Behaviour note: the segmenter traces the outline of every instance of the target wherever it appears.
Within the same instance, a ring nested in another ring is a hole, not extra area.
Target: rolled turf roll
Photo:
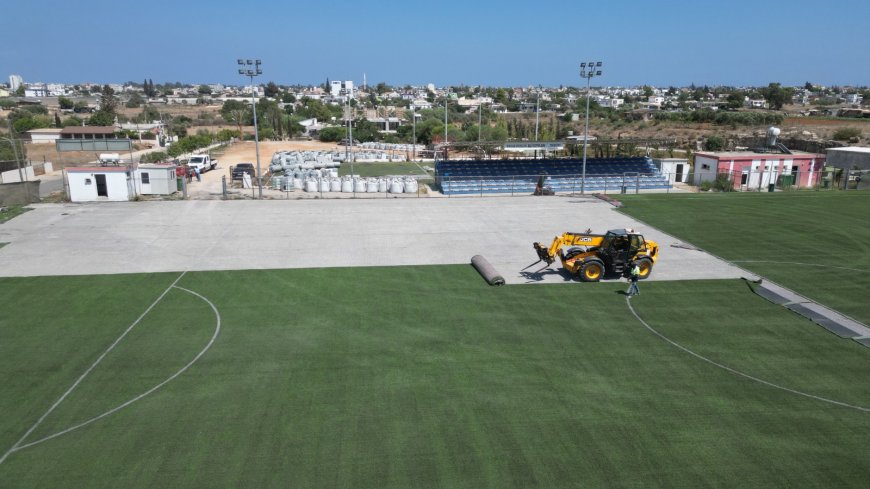
[[[505,280],[485,258],[481,255],[476,255],[472,257],[471,262],[472,266],[479,272],[489,285],[494,285],[499,286],[505,284]]]

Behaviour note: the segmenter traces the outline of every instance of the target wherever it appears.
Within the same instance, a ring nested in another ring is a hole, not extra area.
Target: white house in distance
[[[136,185],[140,194],[145,195],[171,195],[177,191],[176,166],[171,164],[145,164],[143,163],[134,171],[135,175]]]
[[[71,167],[64,170],[68,186],[69,197],[71,202],[130,201],[136,194],[134,184],[134,180],[130,175],[128,169],[123,167]]]

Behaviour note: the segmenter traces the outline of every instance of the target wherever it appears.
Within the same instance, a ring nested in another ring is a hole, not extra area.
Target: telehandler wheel
[[[604,267],[602,263],[598,261],[589,261],[582,264],[579,271],[579,276],[582,281],[587,282],[599,282],[604,273]]]
[[[648,278],[651,273],[653,266],[652,261],[648,258],[642,258],[637,260],[637,264],[640,272],[638,278],[640,280],[644,280]]]

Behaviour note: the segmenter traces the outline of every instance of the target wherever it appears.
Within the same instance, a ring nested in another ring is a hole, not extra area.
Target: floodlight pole
[[[416,107],[412,104],[412,157],[413,161],[416,161]]]
[[[601,76],[602,72],[596,69],[602,67],[602,62],[598,61],[596,62],[582,62],[580,65],[581,69],[580,76],[587,79],[587,93],[584,138],[582,169],[581,194],[585,194],[586,165],[587,157],[588,138],[589,122],[590,92],[591,79],[595,76]]]
[[[444,147],[445,157],[447,152],[448,134],[448,130],[447,126],[448,122],[448,109],[449,93],[449,86],[445,93],[445,97],[444,120]]]
[[[257,168],[258,192],[258,198],[262,200],[262,177],[261,172],[259,150],[258,126],[253,77],[262,75],[261,64],[262,64],[260,59],[253,60],[249,59],[238,59],[237,64],[241,66],[247,66],[247,68],[238,68],[239,74],[250,77],[253,118],[255,127],[255,149]]]
[[[479,99],[478,102],[479,112],[478,133],[478,141],[480,144],[481,140],[481,136],[482,118],[482,103]]]
[[[536,106],[535,112],[536,112],[535,135],[535,141],[537,142],[539,138],[539,111],[540,91],[540,85],[537,91]]]

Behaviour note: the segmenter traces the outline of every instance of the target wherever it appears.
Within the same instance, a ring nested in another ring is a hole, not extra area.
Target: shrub
[[[836,130],[832,135],[832,139],[840,141],[848,141],[854,139],[858,139],[861,137],[862,133],[860,129],[855,127],[844,127]]]
[[[713,135],[708,137],[705,142],[705,149],[709,151],[720,151],[724,149],[725,145],[725,141],[722,137]]]
[[[733,182],[729,174],[718,174],[712,185],[715,190],[725,192],[730,192],[734,191]]]

